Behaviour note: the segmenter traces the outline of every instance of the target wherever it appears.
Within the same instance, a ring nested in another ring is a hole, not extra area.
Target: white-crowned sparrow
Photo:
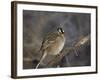
[[[58,55],[63,48],[65,43],[64,30],[60,27],[58,27],[57,30],[57,32],[47,34],[47,35],[43,40],[42,45],[40,49],[40,50],[42,53],[42,55],[39,62],[36,66],[36,68],[38,68],[42,61],[43,61],[47,54],[52,55]]]

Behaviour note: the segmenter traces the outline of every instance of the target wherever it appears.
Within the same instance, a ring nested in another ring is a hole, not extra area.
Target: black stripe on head
[[[60,27],[58,27],[57,30],[59,33],[64,33],[64,30]]]

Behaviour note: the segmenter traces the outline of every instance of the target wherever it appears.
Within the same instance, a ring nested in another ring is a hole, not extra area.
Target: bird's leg
[[[44,52],[40,59],[39,63],[37,64],[35,68],[37,69],[43,60],[47,54],[47,53]]]
[[[78,56],[78,49],[76,49],[78,48],[74,49],[75,55]]]

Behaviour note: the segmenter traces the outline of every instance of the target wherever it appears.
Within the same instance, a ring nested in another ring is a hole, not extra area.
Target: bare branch
[[[53,66],[57,66],[58,63],[59,65],[59,63],[64,56],[67,55],[68,55],[69,52],[73,50],[75,50],[81,46],[86,44],[90,39],[90,35],[83,37],[80,39],[79,40],[74,46],[70,48],[66,48],[62,50],[63,51],[52,60],[47,64],[47,67]]]

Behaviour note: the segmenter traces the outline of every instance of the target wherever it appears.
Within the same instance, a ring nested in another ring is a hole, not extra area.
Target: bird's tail
[[[37,69],[43,60],[47,54],[48,53],[44,53],[43,51],[43,53],[38,64],[36,65],[35,69]]]

